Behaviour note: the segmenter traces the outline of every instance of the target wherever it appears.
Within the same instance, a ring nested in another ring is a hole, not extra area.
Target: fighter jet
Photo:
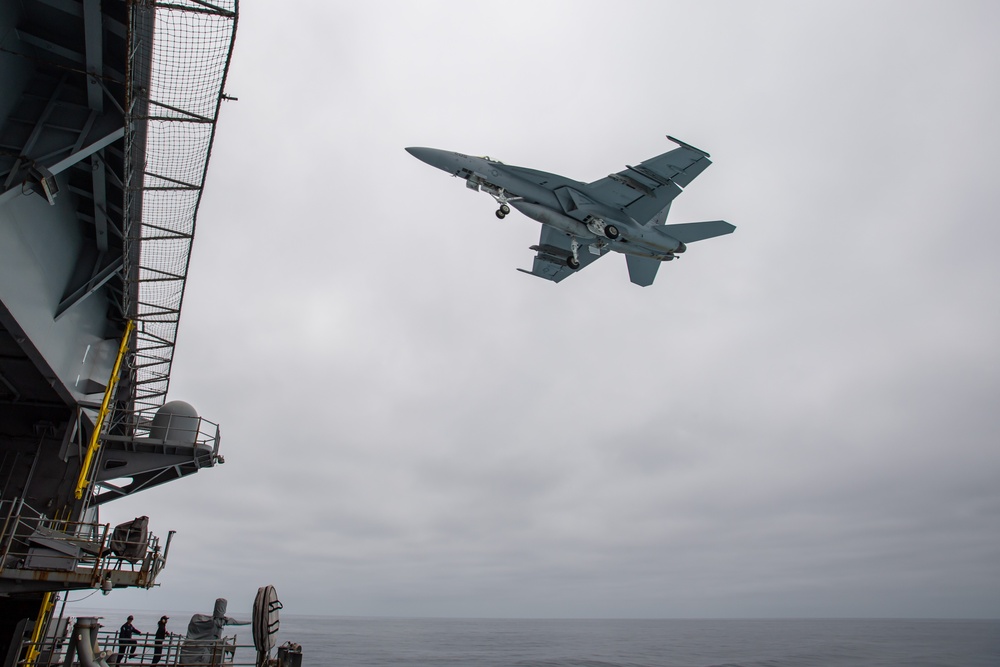
[[[641,286],[651,285],[662,262],[673,260],[686,251],[688,243],[731,233],[736,227],[722,220],[665,225],[672,200],[711,163],[706,152],[669,136],[678,148],[591,183],[578,182],[559,175],[506,164],[487,157],[478,157],[432,148],[410,147],[405,150],[418,159],[464,180],[469,189],[488,193],[499,205],[495,215],[503,220],[512,208],[543,224],[539,243],[529,248],[536,252],[532,269],[519,271],[558,282],[611,251],[625,254],[631,282]]]

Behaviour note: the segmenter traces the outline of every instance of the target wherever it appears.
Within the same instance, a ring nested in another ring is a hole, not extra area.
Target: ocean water
[[[517,619],[402,619],[282,615],[278,644],[291,641],[302,645],[303,667],[808,667],[1000,667],[1000,620],[888,620],[884,619],[784,620],[539,620]],[[143,632],[153,632],[159,613],[136,611],[136,626]],[[249,626],[229,626],[227,634],[236,634],[241,644],[252,644]],[[171,613],[170,630],[182,633],[191,614]],[[106,628],[114,631],[125,619],[104,611]]]
[[[872,620],[528,620],[351,618],[290,616],[282,618],[279,642],[292,641],[302,644],[304,665],[366,667],[444,667],[449,666],[508,667],[796,667],[821,666],[1000,667],[1000,621]]]

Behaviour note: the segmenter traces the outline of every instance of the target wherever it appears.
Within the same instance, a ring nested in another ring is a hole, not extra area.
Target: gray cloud
[[[495,6],[442,3],[306,4],[293,14],[244,5],[229,91],[241,100],[225,107],[200,218],[171,391],[222,424],[225,466],[107,507],[105,521],[149,513],[155,531],[179,530],[161,590],[110,595],[106,604],[199,610],[220,594],[247,608],[257,586],[274,582],[290,613],[512,616],[990,616],[1000,615],[1000,456],[996,447],[998,383],[997,153],[996,9],[991,3],[757,3],[746,5],[515,3]],[[497,222],[490,201],[406,155],[403,146],[425,145],[471,152],[590,181],[668,149],[667,132],[710,150],[716,163],[674,202],[672,221],[724,218],[739,226],[735,235],[697,245],[644,290],[629,285],[623,261],[612,256],[558,286],[515,273],[529,265],[538,225],[517,215]]]

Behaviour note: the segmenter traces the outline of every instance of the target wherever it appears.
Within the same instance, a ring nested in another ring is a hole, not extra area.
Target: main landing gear
[[[571,237],[571,253],[566,260],[567,266],[573,270],[576,270],[580,268],[581,264],[579,260],[579,251],[580,245],[578,241],[575,237]]]
[[[603,235],[610,240],[615,240],[619,238],[620,234],[620,230],[616,225],[608,223],[601,219],[593,216],[588,216],[584,221],[588,229],[595,235],[599,236]]]

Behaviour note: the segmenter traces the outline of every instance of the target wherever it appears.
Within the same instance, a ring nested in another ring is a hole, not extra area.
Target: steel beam
[[[95,127],[85,139],[80,149],[47,168],[54,174],[58,174],[78,162],[124,137],[124,121],[116,114],[105,114],[95,125]]]
[[[124,121],[116,114],[104,114],[94,123],[89,133],[76,143],[67,156],[50,164],[44,161],[40,164],[52,174],[56,175],[124,137]],[[27,179],[30,166],[29,150],[38,139],[34,131],[25,146],[24,157],[18,160],[7,179],[0,194],[0,204],[22,194],[22,182]],[[47,114],[43,114],[36,125],[36,131],[39,132]]]
[[[84,57],[78,52],[55,43],[49,40],[21,29],[17,29],[16,32],[21,41],[49,52],[55,55],[63,58],[75,64],[84,65],[85,61]]]
[[[86,146],[76,153],[71,155],[47,168],[53,175],[60,173],[81,160],[98,151],[124,136],[124,127],[98,138],[93,143]],[[27,178],[27,171],[21,168],[22,179],[13,183],[0,192],[0,205],[22,194],[30,194],[22,191],[22,182]]]
[[[105,163],[99,152],[91,155],[92,181],[95,231],[95,240],[100,253],[106,253],[109,247],[108,237],[107,194]]]
[[[103,89],[99,82],[99,78],[103,73],[103,34],[101,5],[100,0],[83,0],[84,16],[85,48],[85,62],[87,73],[87,96],[89,108],[99,113],[103,112]]]
[[[97,291],[121,269],[123,264],[123,258],[119,257],[110,264],[102,269],[98,269],[100,258],[95,266],[95,271],[90,279],[61,301],[55,312],[54,318],[57,322],[65,312],[74,305]]]

